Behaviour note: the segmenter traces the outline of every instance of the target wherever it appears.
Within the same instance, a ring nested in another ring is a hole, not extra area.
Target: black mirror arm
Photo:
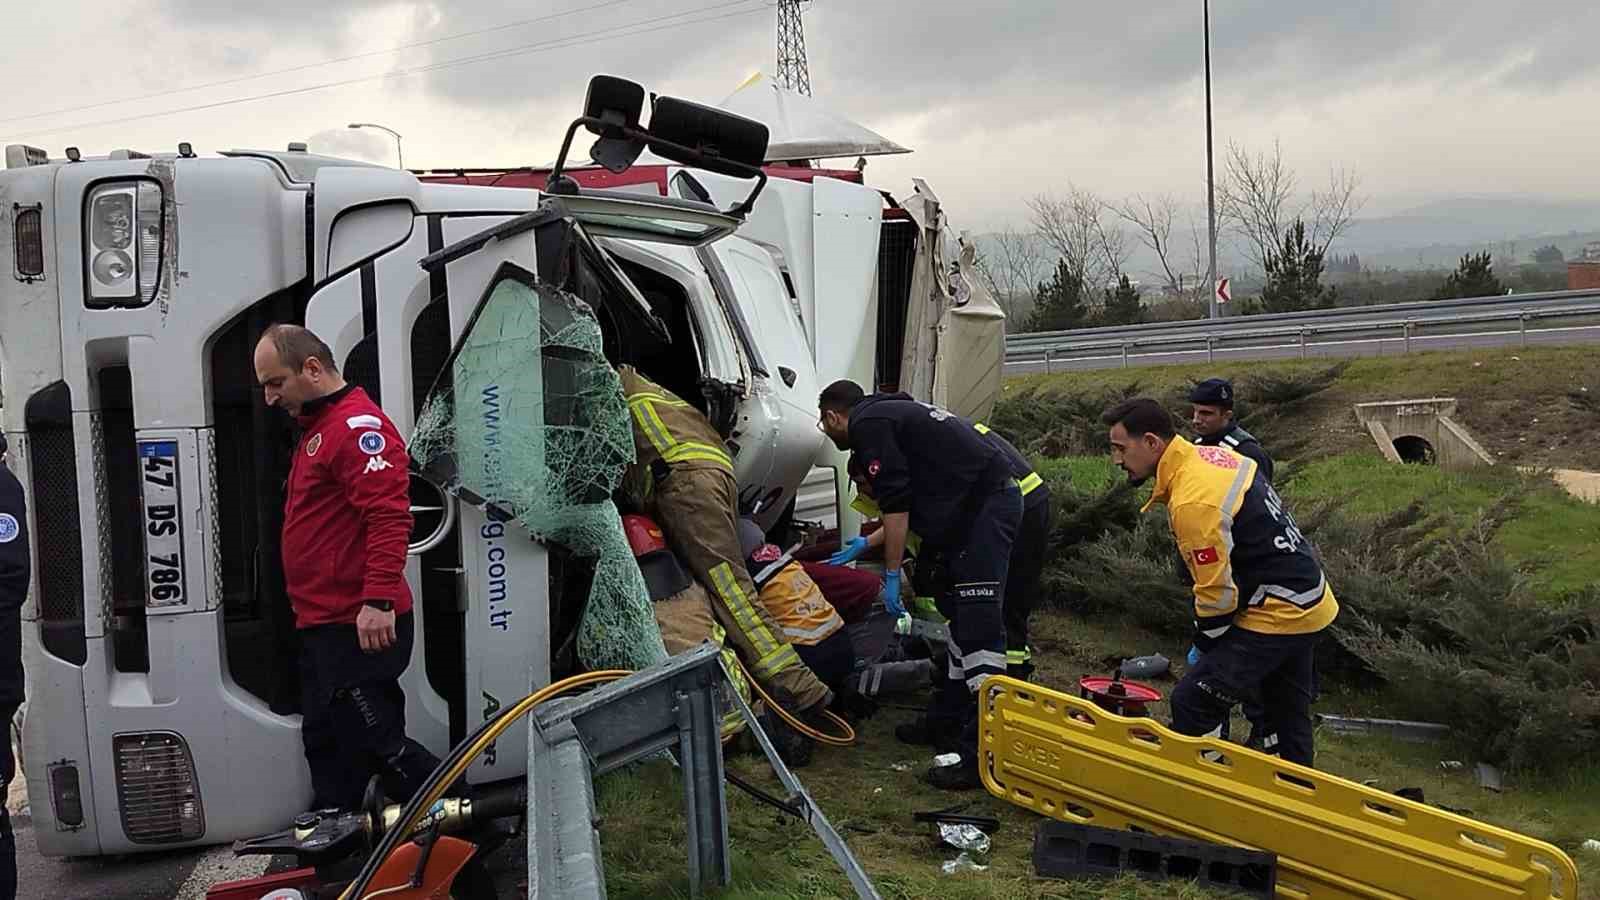
[[[743,219],[753,207],[755,201],[768,182],[768,176],[762,168],[719,157],[709,156],[703,152],[651,134],[648,130],[627,125],[609,116],[602,118],[583,116],[572,121],[565,134],[558,157],[546,183],[547,192],[556,193],[555,187],[562,178],[568,154],[579,127],[586,126],[593,132],[605,136],[616,136],[669,148],[679,154],[677,161],[689,165],[713,159],[717,165],[706,168],[724,167],[738,170],[744,177],[757,179],[755,187],[744,200],[727,210],[725,214]]]

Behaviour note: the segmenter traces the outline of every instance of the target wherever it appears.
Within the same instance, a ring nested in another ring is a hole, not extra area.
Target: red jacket
[[[413,600],[404,572],[412,520],[409,497],[408,454],[395,426],[359,387],[350,387],[318,403],[298,419],[304,433],[294,453],[288,483],[282,539],[282,558],[286,584],[298,628],[334,623],[353,623],[364,599],[392,600],[396,614],[410,612]]]

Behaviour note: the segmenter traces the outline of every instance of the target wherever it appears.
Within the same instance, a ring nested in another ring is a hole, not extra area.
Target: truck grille
[[[196,840],[204,834],[204,812],[190,751],[182,737],[169,731],[120,734],[113,737],[119,807],[124,831],[130,842],[149,844],[176,843]]]
[[[44,647],[51,655],[76,665],[84,665],[87,654],[84,619],[84,578],[76,452],[71,413],[70,388],[63,382],[55,382],[29,397],[25,409],[33,508],[35,525],[34,536],[39,588],[38,606]]]

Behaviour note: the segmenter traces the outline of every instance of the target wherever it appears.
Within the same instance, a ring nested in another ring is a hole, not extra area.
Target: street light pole
[[[401,149],[401,135],[393,130],[384,126],[373,123],[351,123],[347,126],[351,129],[373,128],[387,132],[394,138],[396,144],[398,167],[404,171],[403,156]]]
[[[1208,268],[1208,284],[1210,288],[1209,317],[1215,319],[1218,315],[1216,253],[1216,225],[1211,92],[1211,70],[1209,28],[1209,0],[1203,0],[1204,14],[1204,40],[1207,174],[1208,192],[1209,261]]]

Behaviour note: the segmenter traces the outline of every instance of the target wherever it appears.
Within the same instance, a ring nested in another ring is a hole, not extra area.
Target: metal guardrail
[[[1048,373],[1055,362],[1121,357],[1121,366],[1128,367],[1130,357],[1152,353],[1204,353],[1210,363],[1218,352],[1297,349],[1303,359],[1315,347],[1389,340],[1398,341],[1408,353],[1414,340],[1512,334],[1508,331],[1483,328],[1492,323],[1515,322],[1520,345],[1527,346],[1530,322],[1558,319],[1586,319],[1600,327],[1600,290],[1555,292],[1330,310],[1058,332],[1020,334],[1007,337],[1006,365],[1043,362]],[[1264,344],[1273,340],[1291,343]]]

